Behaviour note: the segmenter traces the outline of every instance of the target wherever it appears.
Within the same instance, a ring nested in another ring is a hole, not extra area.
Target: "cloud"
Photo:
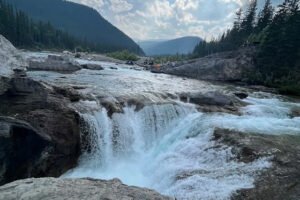
[[[235,12],[241,7],[245,8],[249,4],[250,0],[68,0],[75,2],[84,4],[94,8],[109,21],[135,40],[160,39],[169,39],[189,35],[193,35],[208,39],[219,36],[223,32],[231,26],[235,16]],[[258,0],[259,6],[263,6],[264,0]],[[284,0],[271,0],[276,4],[277,4]]]
[[[129,3],[125,0],[110,0],[110,9],[115,13],[127,12],[131,10],[133,7],[133,5]]]

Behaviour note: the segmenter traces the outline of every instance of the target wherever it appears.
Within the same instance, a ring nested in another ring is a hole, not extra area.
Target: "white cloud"
[[[80,3],[86,5],[95,9],[99,11],[100,13],[102,10],[102,9],[105,5],[105,0],[67,0],[70,1],[77,3]]]
[[[125,12],[130,11],[133,7],[133,5],[129,3],[125,0],[110,0],[110,9],[115,13]]]
[[[189,35],[194,35],[209,39],[218,36],[232,25],[236,10],[241,7],[245,7],[251,0],[69,0],[71,1],[84,4],[95,8],[109,21],[128,35],[137,40],[154,39],[167,39]],[[264,0],[257,0],[260,6],[264,3]],[[271,0],[277,3],[284,0]]]

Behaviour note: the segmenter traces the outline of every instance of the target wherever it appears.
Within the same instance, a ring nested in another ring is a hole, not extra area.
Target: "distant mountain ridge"
[[[183,37],[171,40],[167,40],[163,41],[155,40],[143,41],[139,42],[139,44],[147,55],[149,56],[160,55],[166,55],[185,54],[192,53],[195,47],[202,40],[200,37],[190,36],[186,36],[188,37]]]
[[[50,22],[55,27],[79,38],[95,44],[99,44],[109,51],[117,51],[126,49],[137,54],[143,54],[143,50],[129,37],[106,20],[94,9],[80,4],[62,0],[9,0],[8,2],[14,5],[17,9],[21,10],[37,21]]]

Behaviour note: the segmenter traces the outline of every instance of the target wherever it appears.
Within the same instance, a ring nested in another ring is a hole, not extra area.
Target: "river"
[[[249,134],[263,134],[278,135],[283,134],[300,135],[300,118],[291,116],[292,109],[300,108],[300,103],[292,102],[282,96],[260,92],[256,92],[242,88],[205,82],[162,74],[153,74],[138,67],[110,63],[82,60],[78,59],[77,62],[100,64],[105,68],[101,71],[82,70],[69,74],[64,74],[53,72],[36,71],[28,72],[28,76],[34,79],[55,85],[77,88],[86,99],[73,106],[78,110],[82,119],[82,134],[88,134],[88,145],[83,147],[84,151],[76,168],[69,171],[61,177],[66,178],[76,178],[87,177],[103,179],[119,178],[125,184],[150,188],[164,194],[184,200],[208,199],[221,200],[229,199],[238,189],[253,188],[255,179],[262,171],[271,167],[271,157],[261,158],[249,163],[238,162],[231,150],[231,146],[221,145],[212,139],[215,128],[234,130]],[[247,90],[249,97],[243,100],[246,106],[240,108],[239,114],[216,112],[208,113],[200,111],[194,103],[180,101],[180,94],[214,91],[221,91],[226,94],[234,90]],[[122,108],[124,112],[110,114],[105,107],[100,105],[103,98],[109,98],[113,101],[125,103]],[[128,99],[132,99],[143,104],[141,108],[126,103]]]

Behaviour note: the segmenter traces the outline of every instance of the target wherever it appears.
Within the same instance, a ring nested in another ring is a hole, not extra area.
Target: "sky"
[[[217,37],[226,30],[231,27],[237,10],[242,7],[245,8],[250,0],[68,0],[74,2],[83,4],[94,8],[106,19],[129,36],[136,41],[163,39],[172,39],[185,36],[198,36],[204,39],[210,40],[214,37]],[[276,5],[284,0],[272,0],[273,4]],[[260,7],[263,5],[265,0],[257,0]]]

